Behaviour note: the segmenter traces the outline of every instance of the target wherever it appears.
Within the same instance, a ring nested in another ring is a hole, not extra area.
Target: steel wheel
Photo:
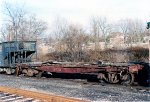
[[[119,82],[119,79],[117,74],[115,73],[108,73],[108,80],[106,80],[110,83],[111,83],[115,84]]]
[[[34,75],[34,71],[33,73],[32,69],[28,69],[27,71],[27,75],[31,77]]]
[[[11,71],[12,70],[8,68],[7,70],[6,68],[6,74],[10,75],[11,73],[12,75]]]
[[[126,73],[128,74],[123,75],[123,79],[122,84],[125,85],[129,85],[133,84],[134,80],[134,74],[130,73]]]
[[[35,76],[39,78],[42,77],[43,72],[41,72],[39,71]]]

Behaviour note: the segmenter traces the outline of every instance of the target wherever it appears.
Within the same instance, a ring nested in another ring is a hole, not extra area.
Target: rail
[[[28,101],[33,102],[88,102],[86,101],[77,99],[65,97],[60,96],[52,95],[41,93],[29,91],[20,89],[13,88],[2,86],[0,86],[0,101],[3,102],[10,100],[12,101],[10,102],[24,102]],[[17,101],[17,100],[21,99],[19,100],[26,100],[24,101]]]

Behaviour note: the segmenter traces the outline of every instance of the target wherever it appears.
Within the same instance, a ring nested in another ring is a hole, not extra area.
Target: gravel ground
[[[64,80],[56,78],[44,78],[36,79],[38,78],[19,77],[14,76],[2,75],[0,73],[0,85],[3,86],[8,86],[23,89],[39,92],[41,92],[51,94],[64,96],[78,98],[78,99],[87,100],[95,102],[104,101],[145,101],[150,101],[150,93],[149,88],[142,90],[136,90],[138,89],[133,87],[129,87],[118,85],[101,85],[97,83],[92,82],[87,84],[85,80],[76,79],[75,81],[70,80],[66,79]]]

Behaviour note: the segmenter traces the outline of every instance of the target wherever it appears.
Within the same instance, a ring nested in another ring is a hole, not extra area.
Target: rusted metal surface
[[[78,66],[74,67],[70,66],[65,67],[67,66],[57,65],[53,65],[51,66],[42,66],[37,68],[37,69],[50,72],[63,73],[90,73],[97,72],[101,69],[98,69],[97,65],[96,67],[94,66]]]
[[[58,64],[52,65],[41,65],[43,64],[39,65],[41,64],[37,65],[31,65],[33,66],[26,64],[21,64],[21,67],[24,68],[34,68],[38,70],[46,71],[50,72],[63,73],[92,73],[96,72],[97,73],[102,71],[111,72],[119,72],[125,70],[127,70],[132,73],[137,72],[142,69],[142,66],[137,64],[137,65],[121,66],[114,66],[110,65],[112,66],[108,65],[106,66],[90,65],[73,65],[75,66],[71,65],[69,66],[68,64],[67,66],[65,65]]]
[[[37,65],[32,65],[32,66],[28,64],[19,64],[21,65],[17,65],[17,70],[18,68],[19,67],[25,69],[33,69],[41,71],[53,72],[58,73],[82,73],[80,74],[89,73],[93,73],[108,72],[118,72],[116,73],[120,72],[125,71],[133,73],[135,73],[142,69],[142,66],[137,64],[133,65],[125,66],[117,66],[109,65],[105,66],[93,65],[74,65],[74,66],[72,65],[68,66],[70,65],[65,66],[67,65],[56,64],[52,65],[41,65],[43,64],[39,65],[41,64]],[[33,71],[37,73],[37,72],[33,70]]]
[[[142,69],[142,66],[138,64],[134,64],[118,65],[97,65],[82,65],[62,64],[58,63],[60,64],[47,64],[49,65],[41,64],[35,64],[31,66],[30,64],[22,64],[17,66],[22,69],[22,73],[24,73],[28,75],[29,76],[35,76],[45,71],[46,72],[54,73],[73,74],[90,74],[97,75],[97,77],[99,80],[103,80],[109,83],[120,83],[131,84],[133,83],[135,79],[135,75],[139,73],[137,72]]]
[[[140,71],[138,70],[142,70],[143,66],[139,65],[140,64],[137,64],[129,66],[129,72],[134,73]]]

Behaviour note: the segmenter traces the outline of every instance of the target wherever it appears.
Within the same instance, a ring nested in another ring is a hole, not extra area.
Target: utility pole
[[[150,39],[148,43],[149,51],[149,64],[150,62]]]

